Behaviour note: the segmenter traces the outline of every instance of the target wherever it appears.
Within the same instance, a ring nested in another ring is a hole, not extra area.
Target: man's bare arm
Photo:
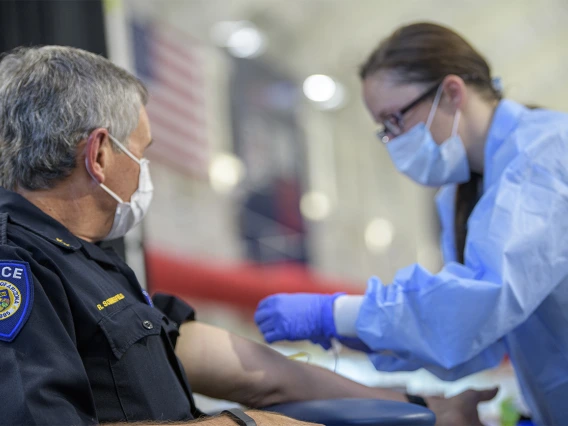
[[[185,370],[193,390],[206,396],[234,401],[250,407],[262,407],[283,402],[351,397],[352,398],[371,398],[407,401],[403,394],[394,391],[367,387],[324,369],[311,365],[290,360],[268,347],[232,334],[224,330],[198,322],[189,322],[182,325],[176,348],[176,352]]]

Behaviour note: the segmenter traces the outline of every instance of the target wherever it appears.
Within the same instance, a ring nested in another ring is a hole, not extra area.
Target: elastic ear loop
[[[128,156],[140,166],[143,161],[137,158],[119,141],[114,137],[112,135],[108,134],[109,139],[114,143]],[[86,167],[88,172],[91,176],[100,186],[104,190],[113,198],[119,203],[124,203],[124,201],[113,191],[105,185],[97,181],[91,174],[88,167],[87,158],[85,158]],[[144,159],[146,162],[148,161]]]
[[[143,161],[145,163],[149,163],[148,159],[142,158],[144,159],[139,159],[134,156],[129,149],[126,148],[123,144],[110,134],[108,134],[109,139],[114,143],[128,156],[139,165],[141,170]],[[115,193],[111,190],[105,185],[101,183],[98,184],[112,197],[119,203],[124,203],[124,201]]]
[[[89,174],[94,181],[97,182],[100,187],[119,203],[124,203],[122,199],[114,192],[112,190],[102,183],[98,182],[93,176],[90,171],[88,165],[87,156],[85,159],[85,163],[86,169]]]
[[[108,136],[111,140],[114,143],[127,155],[134,161],[138,164],[140,165],[141,164],[141,160],[137,158],[120,142],[114,137],[112,135],[108,134]]]
[[[104,190],[113,198],[119,203],[123,204],[124,202],[118,195],[105,185],[101,183],[99,183],[100,187]]]
[[[443,91],[443,87],[441,83],[438,89],[430,111],[426,125],[426,128],[429,129],[433,121],[441,96],[441,95]]]
[[[458,127],[460,118],[461,118],[461,111],[458,109],[456,112],[453,124],[451,138],[455,137],[457,134]]]
[[[442,83],[437,92],[431,109],[427,120],[426,127],[429,129],[433,121],[442,92]],[[458,109],[456,112],[453,123],[451,137],[455,137],[457,133],[459,123],[461,116],[461,111]]]

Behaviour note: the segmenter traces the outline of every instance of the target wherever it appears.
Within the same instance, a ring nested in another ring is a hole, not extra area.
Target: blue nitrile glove
[[[356,337],[348,337],[336,336],[336,338],[342,345],[351,349],[367,353],[368,354],[375,352],[369,348],[362,340]]]
[[[336,298],[344,294],[339,292],[333,295],[298,293],[296,294],[280,294],[269,296],[260,302],[255,315],[255,320],[266,341],[270,343],[282,340],[296,341],[301,340],[309,340],[327,349],[331,347],[330,338],[337,336],[333,316],[333,304]]]
[[[319,345],[325,350],[327,351],[328,350],[332,347],[332,344],[330,339],[323,337],[319,337],[321,338],[314,338],[308,339],[313,343]]]

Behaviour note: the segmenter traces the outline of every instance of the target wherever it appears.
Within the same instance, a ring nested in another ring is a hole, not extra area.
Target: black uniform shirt
[[[177,324],[160,310],[151,306],[152,302],[143,292],[132,270],[113,252],[75,237],[62,225],[19,195],[0,187],[0,424],[16,425],[21,424],[77,425],[104,422],[151,420],[186,420],[199,413],[194,406],[190,389],[180,364],[174,353],[174,346],[178,333]],[[161,305],[184,317],[175,319],[180,322],[191,317],[191,309],[180,301],[161,301]]]

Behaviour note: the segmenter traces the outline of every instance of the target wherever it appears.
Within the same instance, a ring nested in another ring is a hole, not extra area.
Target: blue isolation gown
[[[496,366],[508,353],[514,366],[524,396],[538,425],[563,425],[568,423],[568,115],[544,110],[530,110],[512,101],[502,100],[496,110],[486,143],[483,194],[469,218],[465,254],[465,266],[456,262],[454,238],[454,209],[456,185],[443,186],[437,197],[437,205],[442,227],[441,244],[446,265],[435,275],[416,264],[398,271],[392,285],[384,286],[378,278],[371,278],[355,323],[357,335],[374,352],[369,356],[377,369],[390,371],[426,368],[444,380],[453,380],[478,371]],[[336,319],[342,313],[335,311]]]

